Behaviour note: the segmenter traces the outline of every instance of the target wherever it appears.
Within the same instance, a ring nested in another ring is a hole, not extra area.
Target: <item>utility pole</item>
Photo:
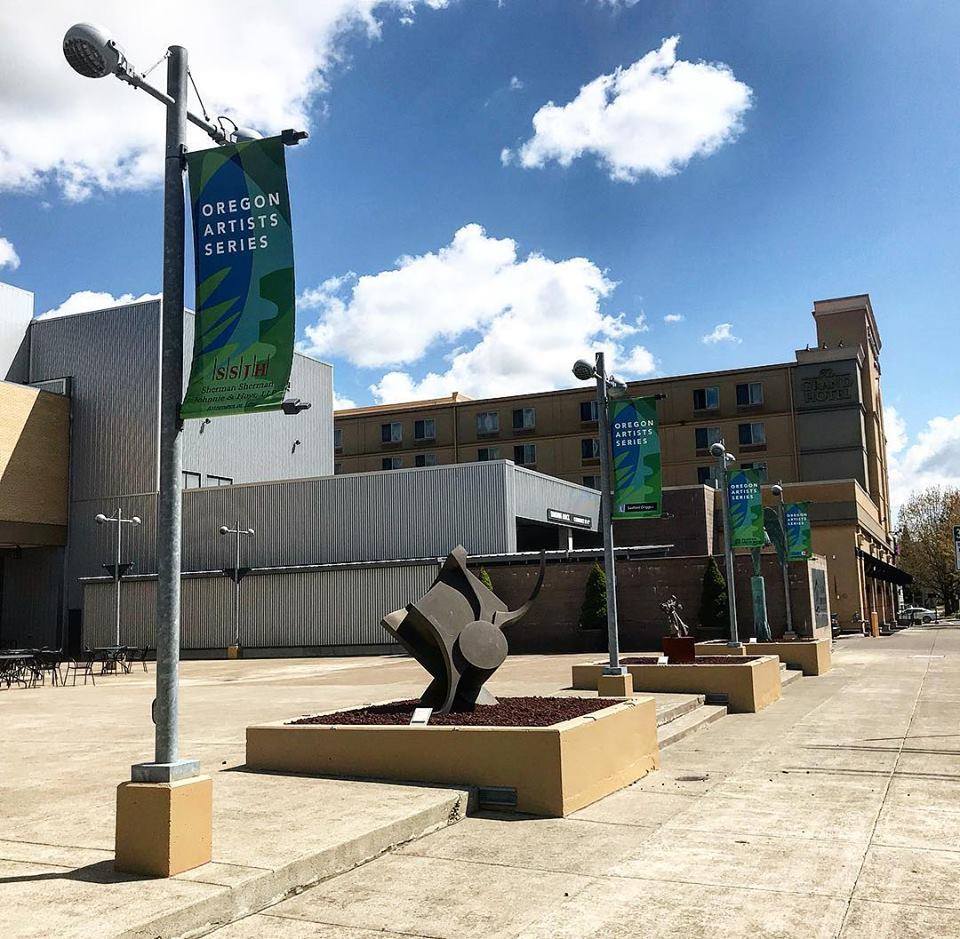
[[[119,647],[121,643],[121,579],[129,565],[122,562],[122,533],[124,524],[141,525],[141,520],[137,515],[124,519],[122,511],[122,502],[118,500],[116,517],[107,516],[102,513],[95,516],[96,523],[100,525],[108,523],[116,524],[117,528],[115,558],[114,565],[104,565],[113,575],[115,582],[115,619],[114,644]]]

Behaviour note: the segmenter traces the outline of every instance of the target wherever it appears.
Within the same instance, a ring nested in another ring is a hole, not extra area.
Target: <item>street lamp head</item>
[[[717,459],[724,458],[726,453],[724,444],[720,442],[716,442],[710,446],[710,453]]]
[[[253,528],[249,528],[245,531],[247,535],[253,536],[255,535],[255,531]]]
[[[262,134],[252,128],[236,126],[231,136],[232,142],[242,142],[262,139]]]
[[[95,517],[95,523],[102,525],[107,521],[107,517],[102,513],[98,513]]]
[[[87,23],[79,23],[70,27],[64,36],[63,51],[68,64],[82,76],[90,78],[101,78],[117,72],[125,60],[122,50],[103,27]]]
[[[729,464],[734,463],[737,461],[735,456],[727,451],[724,456],[725,463]]]
[[[776,496],[782,496],[783,492],[783,487],[779,484],[774,484],[771,488],[772,494]]]
[[[228,526],[221,526],[219,530],[220,534],[224,535],[230,532]]]
[[[581,359],[576,361],[573,367],[573,373],[578,380],[585,381],[594,378],[596,374],[595,367],[585,360]]]
[[[138,516],[133,516],[130,520],[132,524],[136,525],[138,526],[142,524],[142,519]]]

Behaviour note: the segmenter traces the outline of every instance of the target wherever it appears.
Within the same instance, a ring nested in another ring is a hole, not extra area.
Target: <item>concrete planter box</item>
[[[517,812],[560,818],[632,783],[659,767],[655,701],[651,698],[638,698],[547,727],[530,728],[514,727],[291,725],[279,723],[247,727],[246,762],[251,769],[435,784],[449,784],[515,789]]]
[[[774,656],[763,656],[740,658],[730,656],[730,663],[664,664],[626,665],[636,691],[718,695],[725,695],[731,712],[757,712],[781,698],[780,661]],[[595,690],[604,664],[583,664],[572,667],[572,684],[574,689]]]
[[[727,655],[744,656],[748,654],[747,649],[743,643],[739,643],[735,646],[728,646],[725,640],[708,640],[710,641],[697,642],[695,647],[697,656],[718,655]]]
[[[776,656],[789,667],[800,669],[805,676],[814,676],[823,674],[831,669],[831,641],[827,639],[801,640],[762,643],[751,643],[748,648],[751,653]]]

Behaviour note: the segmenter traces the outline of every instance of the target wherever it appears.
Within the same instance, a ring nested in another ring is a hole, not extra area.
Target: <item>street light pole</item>
[[[122,503],[118,500],[116,517],[110,517],[101,513],[94,517],[97,524],[113,523],[117,525],[115,560],[113,567],[113,573],[115,580],[115,645],[120,646],[121,630],[121,592],[122,536],[123,524],[140,525],[142,520],[138,517],[124,518],[122,514]]]
[[[221,535],[233,534],[236,536],[235,543],[235,562],[233,579],[235,584],[234,611],[235,629],[234,647],[239,651],[240,647],[240,611],[241,557],[241,536],[255,536],[254,528],[241,529],[238,516],[236,523],[236,528],[232,529],[227,526],[220,527],[219,531]]]
[[[610,440],[607,408],[609,387],[624,388],[623,383],[606,375],[604,352],[597,352],[594,367],[584,360],[578,360],[573,367],[574,375],[581,380],[596,379],[596,400],[598,411],[599,452],[601,476],[601,495],[600,526],[604,542],[604,556],[608,637],[609,662],[603,671],[603,675],[623,675],[627,673],[625,667],[620,664],[617,608],[615,554],[612,509]]]
[[[778,499],[778,512],[783,536],[784,552],[783,559],[781,563],[786,613],[786,634],[789,639],[794,637],[789,579],[789,550],[787,538],[787,527],[782,482],[778,481],[772,488],[772,492]]]
[[[730,627],[730,636],[728,646],[739,646],[736,605],[734,557],[732,545],[731,516],[729,502],[727,464],[736,461],[732,454],[727,453],[724,442],[720,441],[710,446],[710,452],[716,458],[719,489],[721,493],[728,604]]]

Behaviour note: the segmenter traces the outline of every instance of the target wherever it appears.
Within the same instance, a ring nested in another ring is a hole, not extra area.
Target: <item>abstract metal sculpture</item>
[[[660,604],[661,609],[668,615],[668,630],[671,637],[678,638],[686,638],[690,635],[688,628],[680,616],[678,611],[682,610],[682,606],[675,596],[671,596],[668,600]]]
[[[430,707],[438,713],[472,711],[477,704],[497,704],[496,698],[482,686],[506,659],[508,647],[502,629],[514,623],[527,613],[543,582],[545,562],[542,554],[537,583],[529,599],[514,612],[467,569],[467,551],[459,544],[446,558],[432,586],[421,599],[385,616],[380,622],[434,678],[420,699],[420,706]]]

